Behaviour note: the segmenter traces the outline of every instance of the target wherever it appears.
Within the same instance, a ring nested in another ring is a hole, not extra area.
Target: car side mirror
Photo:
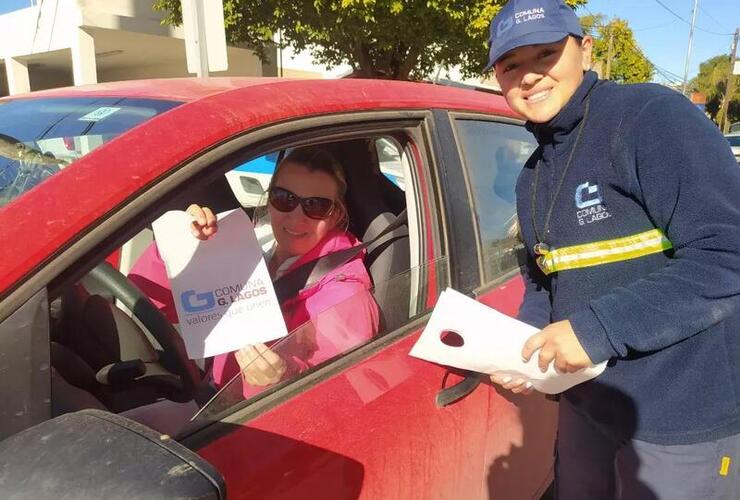
[[[84,410],[54,418],[18,433],[0,442],[0,498],[46,500],[61,498],[90,499],[136,499],[140,498],[224,500],[226,496],[225,481],[215,468],[195,453],[170,438],[127,418],[99,410]]]

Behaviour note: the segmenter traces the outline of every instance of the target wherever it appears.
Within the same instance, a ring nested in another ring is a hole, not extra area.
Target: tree
[[[654,67],[638,47],[631,29],[626,21],[618,18],[606,23],[603,15],[590,15],[581,17],[581,24],[585,33],[594,37],[594,43],[593,58],[595,62],[600,62],[604,71],[608,64],[610,39],[612,44],[610,73],[609,79],[624,83],[636,83],[649,81],[653,78]]]
[[[243,43],[254,50],[264,61],[273,43],[274,34],[280,30],[284,44],[298,51],[309,49],[317,63],[331,67],[346,63],[353,67],[355,76],[397,79],[422,78],[431,74],[437,66],[450,67],[458,65],[465,76],[480,74],[487,61],[488,27],[491,19],[507,0],[224,0],[224,13],[228,39],[232,43]],[[168,12],[165,23],[181,24],[180,0],[155,0],[154,9]],[[584,4],[587,0],[565,0],[572,6]]]
[[[699,74],[689,83],[692,89],[701,93],[706,97],[706,109],[712,120],[719,124],[721,123],[720,109],[726,94],[726,79],[730,64],[729,55],[717,55],[700,64]],[[735,80],[734,91],[728,106],[728,113],[731,124],[740,120],[740,77],[734,76]]]

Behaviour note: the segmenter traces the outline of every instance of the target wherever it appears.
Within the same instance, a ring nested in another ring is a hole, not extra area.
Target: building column
[[[95,46],[93,37],[82,29],[77,28],[77,39],[71,48],[72,55],[73,75],[74,85],[97,84],[97,69],[95,55]]]
[[[5,63],[9,94],[12,95],[30,92],[30,83],[27,63],[11,57],[5,57]]]

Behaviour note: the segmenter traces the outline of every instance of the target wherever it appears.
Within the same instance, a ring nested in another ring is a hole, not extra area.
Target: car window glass
[[[522,126],[488,121],[460,119],[455,122],[469,181],[481,244],[485,280],[490,281],[515,268],[517,263],[513,250],[516,245],[515,231],[516,209],[515,190],[517,177],[523,166],[536,147],[535,139]]]
[[[0,323],[0,365],[5,375],[0,380],[0,392],[3,396],[3,402],[0,408],[0,440],[49,418],[51,413],[51,390],[49,374],[53,378],[55,374],[49,365],[49,331],[50,315],[53,320],[54,310],[50,314],[47,293],[45,287],[8,317]]]
[[[737,135],[733,136],[726,136],[727,139],[731,147],[740,147],[740,135]]]
[[[380,336],[405,324],[430,310],[436,302],[441,289],[436,282],[438,276],[447,274],[447,258],[443,257],[425,265],[411,269],[375,286],[374,293],[380,288],[392,290],[394,295],[389,302],[390,306],[378,311],[382,316],[382,329],[375,335],[367,335],[368,329],[363,327],[370,323],[375,311],[367,307],[373,297],[361,291],[316,315],[290,332],[287,336],[259,349],[270,349],[259,353],[251,349],[252,361],[241,366],[241,372],[237,373],[220,389],[218,393],[198,414],[198,419],[206,421],[222,419],[225,414],[264,396],[317,368],[348,353]],[[305,358],[311,352],[316,353],[309,364],[303,362],[297,371],[294,360],[298,357]],[[280,372],[285,374],[274,381],[265,382],[270,378],[276,378]],[[263,374],[267,377],[260,383],[255,383]],[[419,293],[425,294],[420,301]]]
[[[375,141],[375,145],[377,153],[380,169],[384,176],[405,192],[404,171],[404,167],[402,161],[402,152],[394,141],[388,138],[380,138]]]
[[[175,102],[148,99],[87,97],[83,98],[57,98],[9,100],[0,102],[0,206],[4,205],[96,148],[135,126],[179,104]]]

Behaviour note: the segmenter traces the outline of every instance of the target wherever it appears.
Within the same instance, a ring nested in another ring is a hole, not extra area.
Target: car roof
[[[227,91],[257,85],[262,85],[281,80],[277,78],[217,77],[213,78],[173,78],[121,81],[79,86],[50,89],[6,97],[0,100],[51,98],[78,97],[120,97],[143,98],[189,102],[205,97]]]
[[[443,109],[518,118],[498,95],[425,83],[354,79],[328,80],[293,80],[269,78],[188,78],[121,82],[51,90],[10,97],[2,100],[102,96],[147,98],[179,101],[184,103],[137,126],[101,146],[0,209],[0,216],[15,223],[0,225],[0,241],[24,241],[24,245],[0,245],[0,297],[4,296],[27,275],[78,235],[86,233],[92,223],[183,162],[232,137],[266,125],[307,117],[366,111]]]
[[[0,98],[1,100],[79,97],[117,97],[144,98],[185,102],[190,102],[221,93],[251,87],[278,85],[291,82],[298,92],[309,89],[314,90],[317,86],[331,88],[352,87],[355,82],[363,82],[371,89],[395,88],[402,93],[406,90],[410,89],[409,85],[428,85],[441,89],[453,87],[468,91],[475,87],[461,85],[436,85],[431,82],[407,82],[388,80],[336,79],[298,79],[263,77],[210,77],[208,78],[169,78],[122,81],[49,89]],[[492,92],[474,91],[473,95],[467,94],[472,101],[476,100],[474,96],[479,93],[484,95]]]

